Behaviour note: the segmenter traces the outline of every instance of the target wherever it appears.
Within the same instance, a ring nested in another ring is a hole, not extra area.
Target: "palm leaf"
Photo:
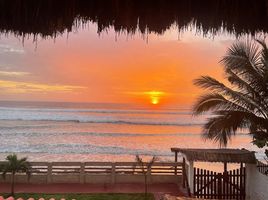
[[[245,73],[249,76],[247,77],[252,77],[257,79],[261,78],[261,75],[259,70],[257,66],[258,66],[259,61],[261,53],[258,50],[258,46],[254,43],[250,42],[246,41],[248,42],[237,42],[232,45],[228,50],[226,55],[225,55],[221,61],[227,69],[231,69],[235,71],[239,71],[241,73]]]
[[[218,93],[222,95],[228,96],[228,98],[232,100],[235,103],[239,105],[247,110],[251,110],[258,113],[259,114],[263,115],[264,117],[268,117],[266,112],[264,112],[262,107],[253,99],[249,96],[247,94],[236,91],[226,86],[222,83],[211,77],[207,76],[201,76],[203,77],[194,80],[194,84],[201,87],[201,88],[205,88],[208,89],[213,92]],[[257,110],[254,109],[257,108]]]
[[[263,78],[264,78],[263,73],[263,59],[262,54],[258,47],[256,43],[250,42],[238,42],[234,44],[233,44],[221,61],[224,65],[226,70],[233,70],[233,71],[247,79],[248,82],[252,85],[254,85],[254,88],[260,92],[263,92],[266,87],[266,84]]]
[[[251,113],[253,111],[246,109],[238,104],[235,103],[227,99],[222,95],[217,93],[209,93],[201,96],[200,96],[196,102],[193,107],[193,114],[196,115],[202,114],[202,113],[211,111],[222,110],[235,110],[247,112]]]
[[[212,118],[210,118],[204,127],[203,132],[203,137],[209,139],[213,140],[217,142],[222,146],[226,146],[232,135],[236,135],[235,134],[238,128],[245,128],[246,126],[246,122],[244,117],[237,111],[233,111],[235,112],[228,112],[225,114],[221,113],[222,114]],[[217,113],[217,114],[221,114],[219,113]]]

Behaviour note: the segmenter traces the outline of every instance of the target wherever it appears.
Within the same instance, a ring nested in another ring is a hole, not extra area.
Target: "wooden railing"
[[[265,164],[260,161],[257,161],[257,167],[260,173],[261,172],[263,174],[268,176],[268,164]]]
[[[30,180],[37,183],[42,182],[42,183],[67,182],[93,183],[98,182],[112,183],[119,182],[133,182],[131,181],[139,182],[143,181],[142,171],[139,165],[135,162],[31,162],[31,176]],[[154,182],[164,181],[165,182],[175,182],[181,179],[182,173],[182,163],[166,162],[157,162],[153,164],[152,168],[148,170],[147,175],[149,181]],[[18,174],[18,178],[21,178],[21,182],[27,181],[21,177],[25,177],[25,174]],[[0,176],[0,181],[6,181],[2,180]]]

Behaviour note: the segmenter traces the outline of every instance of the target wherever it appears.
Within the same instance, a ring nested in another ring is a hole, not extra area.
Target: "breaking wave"
[[[84,109],[71,109],[73,110],[65,109],[42,109],[10,108],[0,108],[0,120],[11,120],[34,121],[56,121],[63,122],[86,123],[94,123],[117,124],[142,125],[152,125],[175,126],[196,126],[204,124],[204,120],[197,118],[193,118],[189,112],[173,112],[162,111],[156,112],[152,111],[130,110],[101,110],[86,112],[86,114]],[[169,113],[173,113],[172,117]],[[146,115],[143,114],[146,113]]]

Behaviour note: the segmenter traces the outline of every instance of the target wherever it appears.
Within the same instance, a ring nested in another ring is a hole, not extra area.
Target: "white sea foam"
[[[11,152],[20,153],[43,153],[64,154],[70,153],[85,154],[97,154],[95,153],[102,154],[127,154],[134,155],[138,154],[147,155],[154,155],[156,151],[155,150],[133,149],[115,146],[100,146],[96,145],[76,144],[40,144],[38,145],[31,144],[22,146],[14,145],[4,145],[0,146],[0,152],[5,153]],[[172,153],[168,151],[164,152],[158,152],[158,155],[164,156],[168,156]]]
[[[156,125],[179,126],[202,125],[205,121],[197,117],[194,121],[192,118],[190,112],[184,112],[178,111],[174,112],[170,112],[165,111],[157,112],[142,110],[100,110],[92,109],[94,110],[84,109],[54,109],[18,108],[0,108],[0,120],[13,120],[36,121],[64,121],[69,122],[92,123],[104,123],[121,124],[144,125]]]
[[[4,107],[0,107],[0,112],[3,111],[20,111],[25,112],[23,111],[42,112],[48,112],[75,113],[111,113],[130,114],[153,114],[180,115],[191,115],[192,113],[192,111],[188,109],[180,109],[176,110],[172,109],[168,110],[156,110],[130,109],[124,110],[126,109],[116,109],[118,110],[112,109],[78,109],[64,108],[66,109],[58,108],[24,108]]]

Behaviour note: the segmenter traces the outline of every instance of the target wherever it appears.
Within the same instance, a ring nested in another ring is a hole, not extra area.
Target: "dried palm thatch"
[[[184,154],[186,156],[187,160],[192,161],[213,162],[234,163],[249,163],[253,164],[256,163],[255,153],[251,151],[249,151],[245,149],[197,149],[171,148],[171,151]]]
[[[232,1],[228,0],[168,0],[101,0],[23,0],[0,0],[0,32],[5,33],[13,33],[19,36],[24,36],[31,34],[38,35],[42,37],[55,37],[60,34],[85,26],[89,21],[98,24],[98,32],[104,31],[112,27],[117,32],[126,32],[129,34],[136,32],[144,33],[154,32],[160,34],[175,24],[178,28],[179,32],[189,28],[195,28],[204,34],[208,33],[213,35],[220,33],[224,30],[230,33],[237,35],[245,33],[254,34],[258,32],[268,32],[268,9],[267,0],[236,0]]]

